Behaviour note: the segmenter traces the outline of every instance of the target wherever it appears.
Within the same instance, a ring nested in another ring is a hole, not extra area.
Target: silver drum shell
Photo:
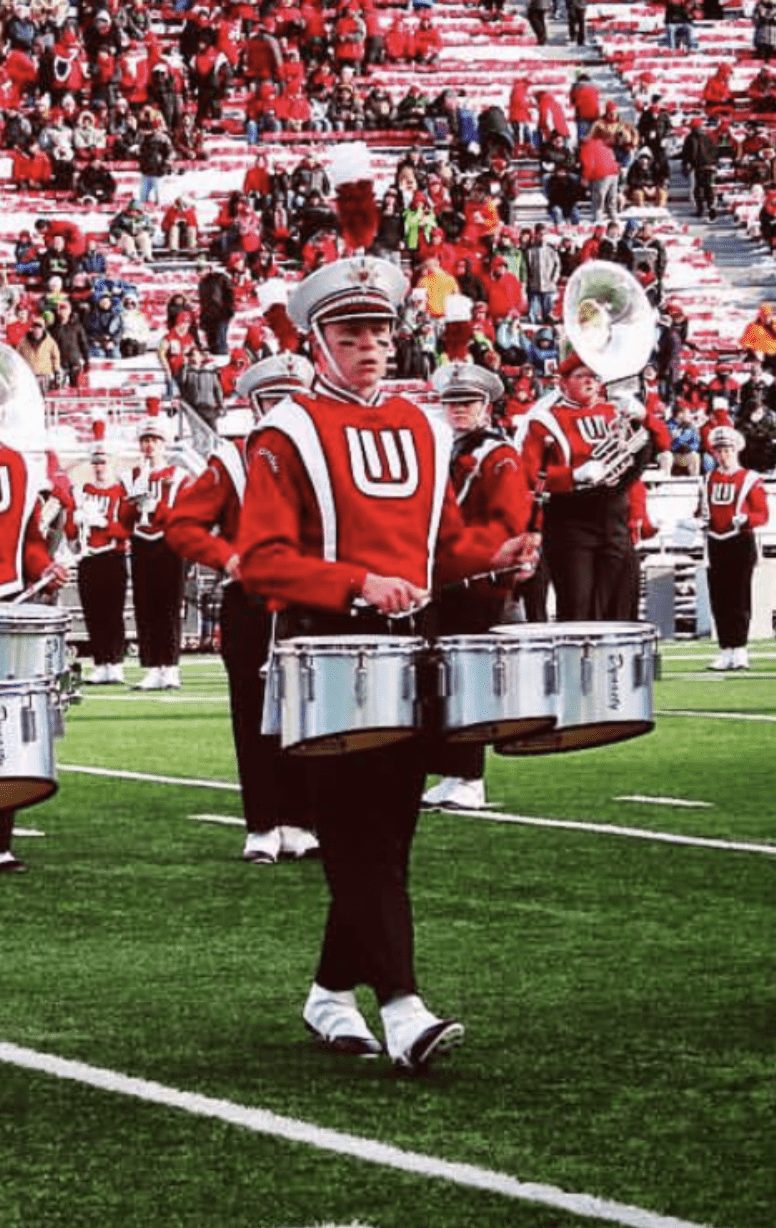
[[[14,685],[0,684],[0,808],[18,809],[43,801],[57,790],[53,744],[56,723],[57,697],[55,688],[45,681],[24,682]]]
[[[67,664],[65,639],[69,624],[69,617],[66,611],[47,606],[27,605],[14,606],[0,602],[0,681],[13,681],[33,679],[55,678],[66,672]]]

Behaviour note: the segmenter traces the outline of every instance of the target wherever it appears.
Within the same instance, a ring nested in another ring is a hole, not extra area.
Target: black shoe
[[[717,210],[713,207],[709,209],[708,217],[710,221],[714,221],[717,217]]]
[[[433,1058],[444,1056],[462,1043],[464,1032],[463,1026],[457,1020],[443,1020],[429,1028],[414,1042],[407,1056],[406,1069],[417,1073],[425,1070]]]
[[[11,854],[4,859],[0,861],[0,873],[20,873],[27,872],[28,868],[24,861]]]

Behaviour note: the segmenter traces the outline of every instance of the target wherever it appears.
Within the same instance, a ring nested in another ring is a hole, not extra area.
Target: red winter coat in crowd
[[[530,123],[533,114],[534,104],[529,94],[531,84],[528,78],[518,77],[513,83],[510,93],[508,112],[508,119],[513,123]]]
[[[619,173],[619,165],[611,148],[601,138],[591,137],[581,143],[579,153],[582,178],[590,183]]]

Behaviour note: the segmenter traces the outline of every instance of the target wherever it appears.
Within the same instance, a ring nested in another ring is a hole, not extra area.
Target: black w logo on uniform
[[[585,415],[576,419],[577,429],[581,437],[588,445],[593,446],[609,436],[609,423],[603,415]]]

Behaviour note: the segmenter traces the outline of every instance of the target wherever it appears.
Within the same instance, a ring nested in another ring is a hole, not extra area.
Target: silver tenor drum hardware
[[[59,677],[66,672],[67,665],[65,638],[70,619],[66,612],[50,606],[0,604],[0,681]]]
[[[264,734],[270,734],[279,725],[282,748],[299,755],[328,755],[368,750],[416,737],[421,733],[421,717],[418,690],[418,672],[425,641],[415,637],[345,635],[298,637],[277,642],[273,650],[267,680],[268,699],[265,705]]]
[[[551,729],[555,724],[557,704],[557,677],[552,638],[547,628],[543,637],[521,639],[516,626],[512,637],[492,634],[445,636],[436,640],[429,654],[431,689],[432,724],[436,732],[450,742],[487,744],[510,738],[525,737]]]
[[[529,737],[506,740],[495,747],[498,753],[508,755],[541,754],[594,747],[626,740],[649,732],[653,727],[653,682],[658,673],[657,630],[650,624],[621,622],[568,622],[544,625],[495,627],[494,635],[541,639],[551,633],[557,665],[557,723],[554,728]]]

